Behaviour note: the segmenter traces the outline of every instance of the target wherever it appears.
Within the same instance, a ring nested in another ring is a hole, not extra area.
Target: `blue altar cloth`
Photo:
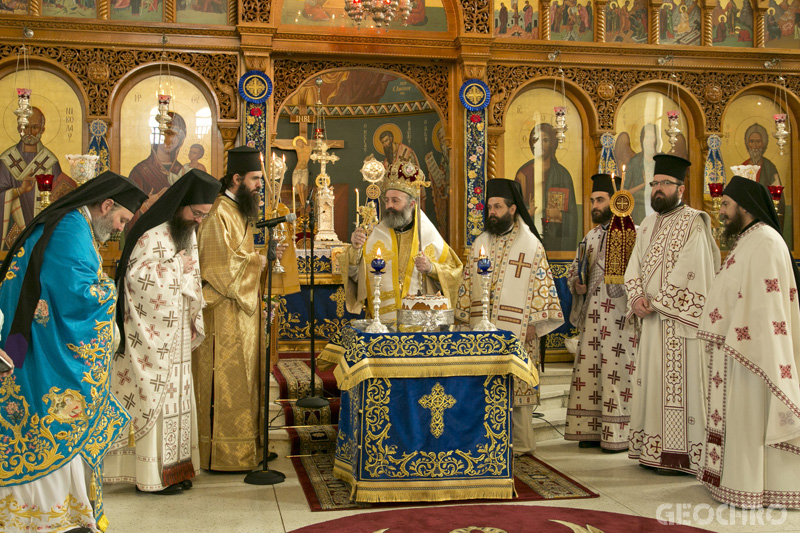
[[[356,502],[429,501],[481,498],[508,499],[514,497],[512,435],[513,375],[535,386],[539,377],[514,335],[506,331],[472,333],[468,332],[369,334],[347,327],[335,336],[319,356],[320,366],[337,364],[335,372],[342,395],[334,474],[351,484]]]

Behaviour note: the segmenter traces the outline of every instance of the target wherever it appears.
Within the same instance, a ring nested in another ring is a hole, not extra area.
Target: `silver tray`
[[[437,331],[440,326],[448,326],[454,324],[454,310],[409,310],[401,309],[397,311],[398,323],[405,326],[417,326],[428,332]]]
[[[350,321],[351,326],[360,331],[364,332],[366,329],[373,321],[372,319],[354,319]],[[396,321],[392,320],[386,321],[381,321],[387,328],[391,332],[397,332]]]

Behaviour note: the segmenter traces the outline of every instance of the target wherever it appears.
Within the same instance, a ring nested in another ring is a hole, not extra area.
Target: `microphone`
[[[272,228],[284,222],[294,222],[297,218],[294,213],[289,213],[287,215],[257,222],[255,225],[255,227],[260,229],[265,227]]]
[[[309,190],[306,201],[305,205],[308,206],[310,206],[312,204],[314,188],[312,187],[313,188],[309,188]]]

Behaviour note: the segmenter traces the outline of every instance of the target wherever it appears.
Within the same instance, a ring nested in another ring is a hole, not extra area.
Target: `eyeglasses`
[[[651,181],[649,184],[651,188],[666,188],[666,187],[671,185],[680,186],[681,184],[677,182],[673,182],[668,180],[663,180],[659,181]]]
[[[190,210],[192,214],[193,218],[197,219],[204,220],[211,214],[209,213],[204,213],[196,210],[190,207]]]

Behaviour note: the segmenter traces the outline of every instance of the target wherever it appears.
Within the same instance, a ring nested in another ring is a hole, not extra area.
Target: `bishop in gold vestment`
[[[193,353],[192,370],[196,393],[201,467],[210,470],[233,471],[253,469],[259,465],[261,456],[260,429],[261,354],[259,349],[261,324],[260,279],[267,258],[254,250],[253,223],[258,212],[262,175],[258,149],[240,147],[229,151],[228,172],[222,180],[223,190],[198,232],[198,246],[204,298],[207,303],[204,313],[206,339]]]
[[[373,277],[366,272],[371,271],[369,264],[380,248],[382,258],[386,261],[385,273],[381,281],[381,321],[396,320],[396,312],[403,297],[409,294],[415,295],[420,288],[425,295],[440,292],[450,300],[451,309],[455,302],[456,293],[462,272],[462,263],[455,253],[450,249],[426,215],[420,209],[418,220],[415,214],[417,191],[413,183],[425,178],[418,166],[409,161],[397,161],[390,168],[383,188],[386,208],[382,220],[368,237],[361,227],[353,233],[348,251],[340,256],[342,272],[346,273],[344,283],[347,310],[352,313],[361,313],[365,299],[368,303],[367,312],[372,315]]]

